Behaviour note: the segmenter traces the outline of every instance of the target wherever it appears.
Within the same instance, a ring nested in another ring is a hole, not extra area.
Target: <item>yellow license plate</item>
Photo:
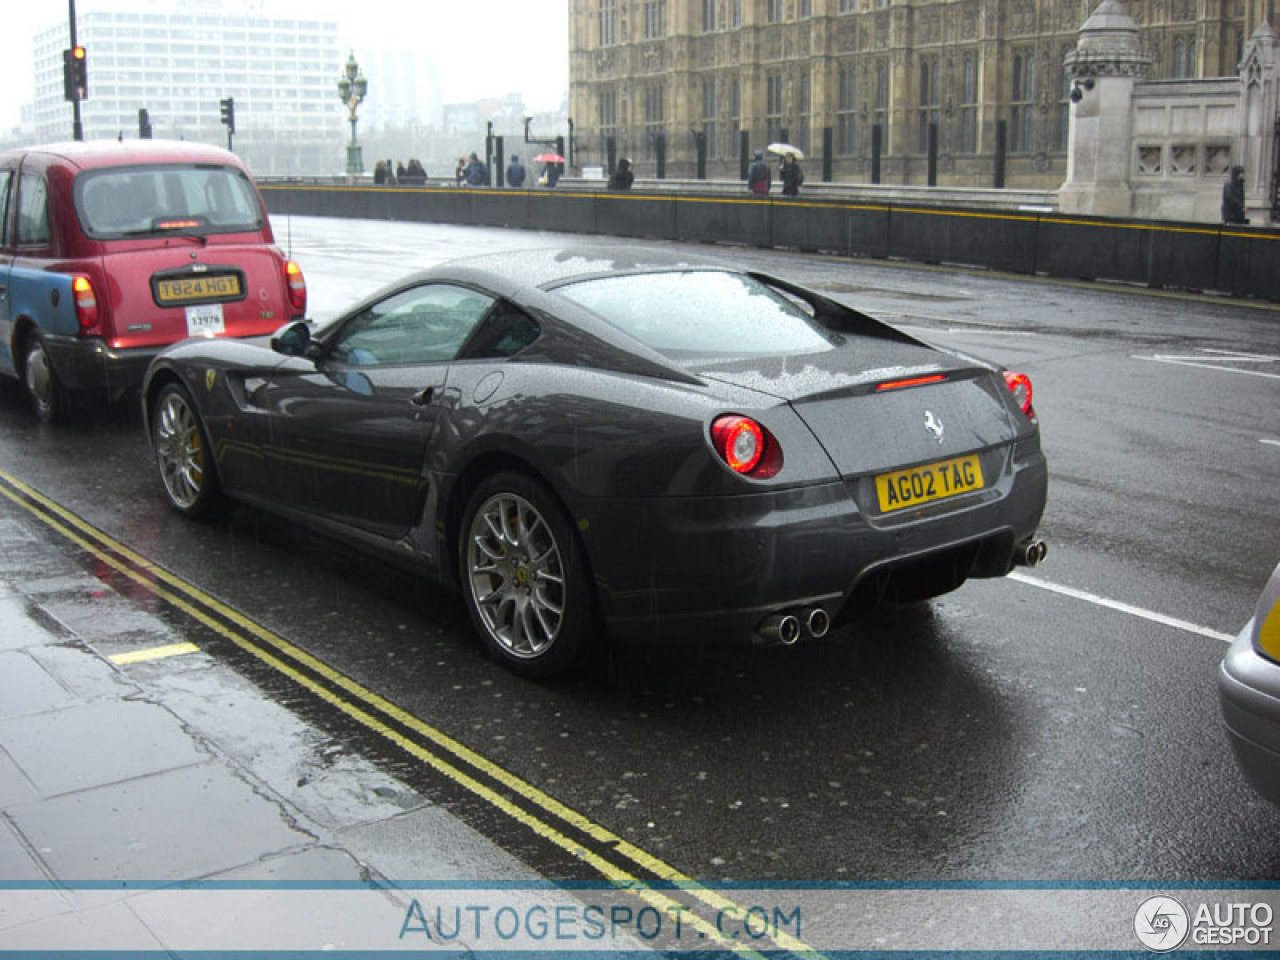
[[[197,302],[203,300],[216,299],[239,296],[241,292],[239,277],[235,275],[189,277],[161,280],[157,284],[157,297],[161,304],[177,304]]]
[[[980,489],[985,485],[980,462],[976,454],[899,471],[878,475],[875,479],[880,510],[886,513]]]

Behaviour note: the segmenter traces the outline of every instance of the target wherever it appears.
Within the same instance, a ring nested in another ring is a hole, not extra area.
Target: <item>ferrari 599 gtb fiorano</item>
[[[458,586],[480,637],[504,664],[528,676],[548,677],[567,669],[601,637],[658,643],[724,639],[785,644],[816,635],[878,603],[919,601],[955,589],[969,577],[997,577],[1045,555],[1037,530],[1047,495],[1047,470],[1027,376],[928,345],[824,296],[781,279],[669,253],[603,246],[486,255],[441,265],[382,290],[319,331],[302,322],[286,325],[268,341],[191,340],[163,351],[149,369],[144,388],[146,419],[165,496],[182,514],[205,515],[224,497],[286,515]]]

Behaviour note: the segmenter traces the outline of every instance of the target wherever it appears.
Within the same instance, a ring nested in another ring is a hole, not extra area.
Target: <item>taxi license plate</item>
[[[886,513],[980,489],[985,485],[978,456],[970,455],[899,471],[878,475],[875,479],[880,511]]]
[[[186,307],[186,314],[188,337],[202,336],[210,337],[225,333],[225,325],[222,304],[215,303]]]
[[[204,300],[236,297],[241,294],[240,279],[235,273],[226,275],[186,277],[159,280],[156,284],[156,293],[158,302],[163,305],[176,305]]]

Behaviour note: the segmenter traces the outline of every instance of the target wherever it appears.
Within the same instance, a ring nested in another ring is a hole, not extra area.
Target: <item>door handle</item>
[[[434,397],[435,387],[426,387],[411,396],[411,401],[414,405],[422,407],[428,406],[432,401]]]

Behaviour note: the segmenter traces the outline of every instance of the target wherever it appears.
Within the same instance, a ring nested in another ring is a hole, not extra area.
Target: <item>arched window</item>
[[[977,59],[973,53],[965,53],[962,63],[962,79],[959,142],[959,153],[975,153],[977,149],[978,83],[977,76]]]
[[[855,153],[856,101],[856,71],[853,64],[839,67],[838,76],[837,109],[837,133],[836,152],[843,155],[849,155]]]
[[[1010,102],[1010,151],[1016,153],[1030,153],[1033,148],[1033,129],[1035,86],[1035,58],[1032,52],[1015,53],[1013,64],[1013,81]]]

